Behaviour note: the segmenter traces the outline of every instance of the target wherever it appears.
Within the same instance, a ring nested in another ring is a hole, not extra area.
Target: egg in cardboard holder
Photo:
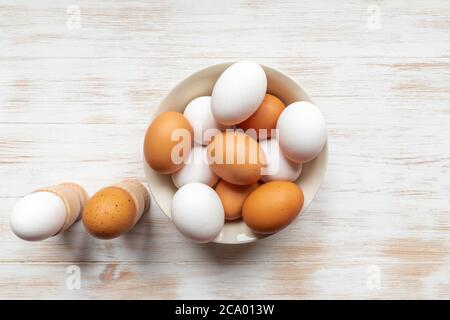
[[[164,99],[151,119],[150,124],[162,114],[169,112],[177,119],[175,124],[164,126],[167,131],[179,126],[183,127],[193,134],[194,130],[186,124],[185,118],[181,117],[187,105],[198,97],[211,96],[216,83],[223,73],[236,63],[222,63],[205,68],[191,75],[175,86]],[[172,219],[172,202],[177,189],[171,178],[171,174],[181,169],[183,164],[158,164],[162,167],[154,166],[151,158],[161,156],[167,160],[167,153],[161,139],[151,139],[155,134],[151,135],[147,132],[144,145],[144,170],[153,198],[166,216]],[[301,174],[293,183],[303,191],[301,197],[294,193],[298,199],[302,198],[301,210],[294,215],[292,219],[304,212],[311,202],[319,189],[325,173],[327,162],[327,154],[326,131],[325,132],[325,139],[320,148],[312,160],[302,163]],[[287,106],[299,101],[313,103],[309,97],[296,81],[281,71],[264,65],[260,65],[266,77],[267,82],[264,94],[270,94],[280,99]],[[212,241],[217,243],[234,244],[253,242],[279,230],[273,230],[267,233],[261,231],[257,232],[246,224],[242,218],[233,220],[224,220],[223,225],[213,227],[220,230],[215,237],[202,242]],[[230,128],[234,122],[224,113],[216,110],[222,122],[220,123]],[[237,88],[242,91],[254,90],[240,83],[235,83],[235,87],[229,90],[236,92]],[[240,122],[247,120],[256,110],[242,114],[235,114],[231,116],[242,117]],[[310,152],[317,152],[317,145],[304,144]],[[242,81],[255,79],[258,87],[264,84],[253,76],[246,79],[243,77]],[[186,212],[187,227],[196,226],[189,219],[189,212]],[[298,139],[291,139],[282,137],[284,143],[288,145]],[[261,102],[260,93],[256,92],[251,95]],[[315,134],[323,136],[324,129],[319,128]],[[150,143],[155,145],[150,153],[146,145]],[[184,161],[190,155],[185,153],[180,155]],[[269,190],[275,190],[281,186],[264,187]],[[217,217],[225,217],[222,208],[222,213],[215,213]],[[238,104],[240,99],[231,99],[234,104]],[[193,137],[188,143],[194,145]],[[156,150],[164,150],[159,155]],[[202,201],[202,199],[197,199],[195,203]],[[246,108],[245,103],[240,109]],[[253,202],[258,197],[252,197]],[[176,224],[179,230],[183,233],[180,227]],[[302,118],[298,121],[302,124]],[[157,136],[162,134],[158,131]]]

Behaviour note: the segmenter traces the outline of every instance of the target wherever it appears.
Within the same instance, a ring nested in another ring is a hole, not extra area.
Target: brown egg
[[[234,220],[240,218],[242,215],[242,207],[245,200],[249,194],[259,186],[258,183],[256,183],[249,185],[236,185],[228,183],[224,180],[220,180],[218,184],[216,185],[215,190],[221,200],[224,210],[225,216],[225,220]]]
[[[254,128],[257,139],[264,138],[271,138],[271,129],[276,129],[277,122],[279,117],[281,113],[285,108],[285,104],[278,98],[270,94],[266,94],[263,101],[254,114],[247,119],[241,123],[236,126],[242,129],[248,134],[253,137],[255,137],[252,131],[246,131]],[[261,129],[265,129],[260,132]]]
[[[147,162],[152,169],[160,173],[169,174],[179,170],[189,155],[193,142],[193,130],[189,122],[181,113],[175,112],[164,112],[157,116],[150,125],[146,133],[144,141],[144,155]]]
[[[88,232],[94,236],[99,238],[106,239],[114,238],[128,231],[133,225],[136,214],[136,206],[130,195],[125,191],[116,187],[108,187],[99,191],[90,199],[85,208],[83,214],[83,222]]]
[[[111,239],[119,236],[131,230],[145,211],[149,208],[150,202],[150,197],[146,188],[141,184],[133,180],[125,180],[117,184],[101,189],[87,202],[83,212],[83,223],[88,232],[95,237],[103,239]]]
[[[266,165],[266,159],[263,151],[256,140],[241,132],[234,132],[228,131],[217,134],[207,148],[208,161],[213,172],[222,179],[233,184],[242,185],[246,185],[255,183],[260,179],[262,167]]]
[[[291,223],[298,214],[303,206],[304,198],[302,190],[294,183],[286,181],[273,181],[261,185],[248,196],[244,203],[242,211],[244,221],[250,228],[256,232],[264,234],[268,234],[276,232],[282,229]]]

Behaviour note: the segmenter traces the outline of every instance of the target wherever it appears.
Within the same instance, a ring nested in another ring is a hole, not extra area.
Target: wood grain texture
[[[0,1],[0,298],[303,298],[450,298],[450,126],[450,1],[315,1],[201,1]],[[242,246],[197,245],[184,240],[155,204],[131,233],[112,241],[100,241],[88,236],[79,222],[64,235],[38,243],[27,243],[16,238],[9,229],[9,211],[19,198],[36,188],[64,181],[80,182],[91,193],[113,181],[127,177],[136,177],[144,181],[141,147],[148,120],[158,103],[177,82],[198,69],[216,63],[237,60],[250,60],[279,68],[297,79],[325,114],[329,135],[329,164],[323,187],[308,211],[284,231],[259,242]],[[75,264],[81,268],[81,289],[69,290],[67,267]],[[78,5],[81,11],[81,30],[67,27],[68,7]],[[380,28],[368,28],[367,22],[375,7],[380,14]],[[373,270],[378,270],[379,287],[372,287]]]

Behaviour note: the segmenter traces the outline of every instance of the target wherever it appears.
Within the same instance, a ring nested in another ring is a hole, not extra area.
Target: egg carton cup
[[[84,188],[77,184],[73,183],[65,183],[61,184],[37,189],[33,192],[50,192],[55,194],[63,200],[67,213],[65,222],[58,234],[66,230],[75,222],[80,218],[85,205],[89,197],[87,193]]]
[[[137,222],[143,214],[145,212],[149,209],[150,205],[150,196],[148,191],[146,187],[141,183],[137,180],[133,179],[127,179],[119,182],[111,186],[114,187],[119,188],[125,191],[130,195],[133,200],[136,207],[136,214],[135,219],[133,225],[137,223]]]
[[[59,185],[66,187],[67,187],[75,191],[77,194],[79,198],[81,206],[81,211],[83,211],[86,204],[89,199],[89,196],[85,189],[79,185],[75,183],[70,182],[66,182]],[[81,217],[81,213],[78,217],[79,220]]]

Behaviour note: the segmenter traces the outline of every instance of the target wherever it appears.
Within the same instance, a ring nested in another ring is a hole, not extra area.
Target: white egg
[[[282,180],[287,181],[294,181],[300,176],[302,169],[302,164],[294,162],[286,158],[282,153],[279,147],[277,139],[273,138],[272,139],[260,141],[259,144],[265,153],[267,162],[267,166],[262,169],[262,176],[261,180],[265,182]]]
[[[190,183],[195,182],[203,183],[211,186],[215,185],[219,178],[211,169],[208,162],[207,157],[207,148],[200,145],[194,145],[192,150],[187,161],[181,169],[172,174],[172,179],[175,185],[179,188],[186,184]]]
[[[283,110],[278,120],[277,126],[279,137],[279,145],[284,155],[291,160],[298,163],[312,160],[321,152],[327,139],[327,132],[324,117],[317,107],[309,102],[302,101],[290,104]]]
[[[184,111],[184,116],[186,117],[193,128],[194,132],[194,141],[199,144],[206,145],[208,144],[213,136],[219,133],[223,126],[218,123],[215,119],[212,113],[211,108],[211,96],[201,96],[191,101],[187,106]]]
[[[227,68],[221,75],[214,86],[211,98],[211,102],[212,112],[216,120],[223,125],[235,125],[247,119],[256,111],[263,100],[267,89],[267,79],[264,70],[260,65],[250,62],[238,62]]]
[[[65,205],[62,199],[52,192],[36,192],[27,195],[16,203],[10,218],[10,226],[15,235],[25,240],[32,241],[37,241],[46,239],[55,235],[61,230],[65,222],[67,213]]]
[[[191,183],[185,185],[178,190],[175,194],[172,201],[171,217],[176,227],[183,235],[192,240],[203,243],[212,241],[219,235],[224,225],[224,209],[220,199],[216,192],[210,187],[201,183]]]

